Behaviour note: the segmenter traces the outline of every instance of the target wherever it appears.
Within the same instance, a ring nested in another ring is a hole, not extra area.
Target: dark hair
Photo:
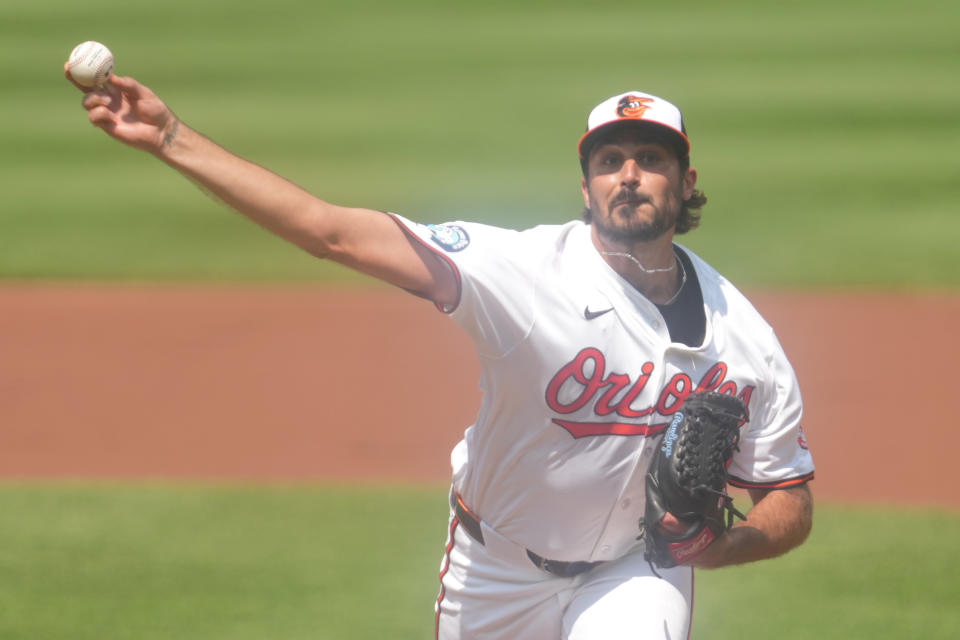
[[[686,146],[679,136],[664,127],[646,125],[642,123],[625,123],[619,126],[608,127],[584,141],[582,148],[583,154],[580,159],[581,167],[584,177],[588,177],[588,162],[593,149],[619,136],[626,127],[640,134],[640,138],[645,142],[658,144],[672,150],[678,159],[681,175],[690,168],[690,158],[686,150]],[[699,225],[701,215],[700,210],[708,201],[702,190],[694,189],[692,196],[684,201],[675,226],[675,234],[687,233]],[[584,221],[590,224],[593,212],[586,206],[581,214]]]

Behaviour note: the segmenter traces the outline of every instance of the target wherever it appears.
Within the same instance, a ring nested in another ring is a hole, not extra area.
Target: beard
[[[596,215],[597,210],[602,210],[591,195],[590,202],[590,221],[597,230],[598,235],[616,243],[628,245],[640,242],[647,242],[658,239],[675,227],[682,205],[680,193],[658,206],[648,196],[624,189],[612,199],[605,215]],[[635,211],[641,207],[652,209],[652,216],[640,216]]]

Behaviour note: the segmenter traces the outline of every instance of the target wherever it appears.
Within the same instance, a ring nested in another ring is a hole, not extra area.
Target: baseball
[[[96,87],[101,85],[109,78],[114,66],[114,57],[110,50],[103,44],[93,41],[87,41],[78,45],[71,51],[68,61],[68,66],[71,77],[79,84],[86,87]]]

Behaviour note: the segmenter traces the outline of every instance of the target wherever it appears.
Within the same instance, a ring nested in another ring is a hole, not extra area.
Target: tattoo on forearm
[[[172,144],[178,132],[179,126],[179,120],[175,120],[169,132],[165,134],[163,140],[164,144],[168,147],[172,146]]]

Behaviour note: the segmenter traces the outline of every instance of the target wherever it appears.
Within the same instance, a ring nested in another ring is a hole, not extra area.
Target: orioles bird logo
[[[649,98],[628,95],[619,100],[616,112],[620,117],[631,118],[642,118],[644,113],[650,107],[646,106],[654,100]]]

